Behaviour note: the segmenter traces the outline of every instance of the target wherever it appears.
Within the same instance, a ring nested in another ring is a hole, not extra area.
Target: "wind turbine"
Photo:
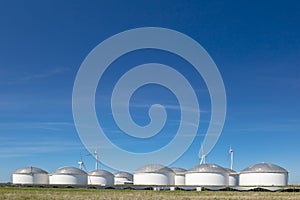
[[[79,166],[79,167],[81,170],[85,169],[86,171],[86,168],[82,158],[82,154],[80,152],[80,161],[78,162]]]
[[[234,156],[233,158],[234,154],[234,150],[232,148],[230,144],[229,155],[230,153],[230,169],[233,170],[233,166]]]
[[[97,147],[93,153],[86,154],[88,155],[86,156],[93,156],[94,157],[96,161],[95,165],[95,169],[98,170],[99,168],[99,156],[98,149]]]
[[[201,154],[200,166],[202,164],[204,164],[206,163],[206,155],[203,148],[203,144],[202,143],[201,150],[199,153]]]
[[[97,147],[93,154],[95,157],[96,163],[95,167],[97,171],[99,167],[99,156],[98,149]]]
[[[83,167],[83,163],[84,165],[83,161],[79,161],[78,163],[79,165],[79,167],[82,171]]]

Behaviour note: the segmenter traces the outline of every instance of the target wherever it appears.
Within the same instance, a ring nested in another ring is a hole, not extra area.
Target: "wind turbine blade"
[[[198,155],[201,160],[200,159],[200,164],[205,164],[206,162],[206,155],[204,149],[203,144],[202,144]]]

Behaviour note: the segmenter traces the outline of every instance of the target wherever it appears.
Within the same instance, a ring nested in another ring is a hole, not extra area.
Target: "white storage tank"
[[[288,171],[285,169],[277,165],[268,163],[259,163],[248,167],[241,171],[239,177],[239,185],[242,186],[286,186],[288,183]]]
[[[114,175],[111,173],[105,170],[93,170],[88,173],[88,184],[93,185],[113,185],[114,183]]]
[[[48,174],[49,180],[49,184],[53,183],[52,182],[52,173],[50,173]]]
[[[185,181],[186,185],[203,186],[226,186],[228,185],[228,181],[229,175],[226,170],[222,167],[218,165],[214,164],[202,164],[194,167],[190,169],[186,172]]]
[[[61,184],[68,185],[83,184],[87,184],[87,173],[84,171],[78,168],[74,167],[64,167],[60,168],[51,174],[51,176],[50,180],[51,180],[50,184]]]
[[[185,174],[187,170],[182,168],[172,167],[171,169],[174,171],[175,175],[174,184],[177,185],[185,185]]]
[[[49,184],[48,172],[45,171],[39,168],[33,167],[29,166],[31,167],[27,167],[16,170],[12,175],[12,180],[13,184]]]
[[[119,172],[114,173],[114,183],[115,185],[126,184],[132,184],[133,182],[133,175],[127,172],[121,171]]]
[[[239,178],[239,174],[235,171],[231,169],[227,168],[224,169],[227,171],[227,172],[229,176],[228,179],[228,186],[236,186],[240,184],[238,184]]]
[[[133,181],[135,185],[174,185],[175,181],[175,175],[173,171],[169,168],[165,166],[158,164],[150,164],[142,167],[138,169],[134,172]]]

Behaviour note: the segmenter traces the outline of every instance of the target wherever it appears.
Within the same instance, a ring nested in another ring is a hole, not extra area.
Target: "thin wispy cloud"
[[[54,69],[46,71],[36,73],[28,74],[25,75],[14,80],[9,81],[8,84],[11,85],[18,84],[22,84],[36,80],[44,79],[58,75],[64,74],[65,73],[71,70],[68,68],[54,68]]]
[[[162,105],[162,106],[167,109],[174,110],[190,112],[198,112],[198,110],[193,107],[184,106],[169,104],[166,104]],[[135,103],[130,103],[130,105],[129,106],[135,108],[150,108],[151,105],[147,104]],[[199,108],[200,113],[210,113],[210,111]],[[120,102],[119,101],[118,106],[128,106],[126,103]]]
[[[34,129],[51,130],[55,131],[64,130],[65,127],[70,127],[74,126],[74,123],[72,122],[8,122],[6,123],[0,123],[0,130],[23,130]]]
[[[280,76],[275,77],[269,76],[260,76],[256,78],[259,81],[254,82],[255,84],[271,86],[274,86],[274,84],[281,85],[279,86],[286,87],[300,87],[300,78],[298,77],[284,77]]]
[[[65,151],[79,151],[83,149],[82,145],[68,144],[63,143],[65,144],[58,145],[56,141],[52,143],[41,143],[38,145],[34,146],[34,144],[29,144],[26,146],[17,146],[1,147],[0,150],[1,151],[0,158],[18,157],[29,156],[52,153]]]
[[[297,123],[297,120],[290,120],[292,121],[286,120],[288,121],[283,121],[279,123],[263,123],[257,124],[259,123],[253,124],[243,124],[241,128],[236,127],[234,128],[226,129],[227,134],[237,134],[242,135],[247,134],[251,134],[255,133],[260,132],[264,134],[279,134],[288,135],[295,133],[300,127],[300,123]]]
[[[83,149],[84,148],[81,143],[78,143],[74,141],[70,140],[58,140],[48,135],[45,135],[42,137],[23,140],[15,139],[19,136],[11,135],[5,135],[1,137],[0,138],[1,142],[0,149],[1,154],[0,155],[1,158],[8,157],[35,156],[34,155],[53,153],[58,152],[75,151],[79,151]]]

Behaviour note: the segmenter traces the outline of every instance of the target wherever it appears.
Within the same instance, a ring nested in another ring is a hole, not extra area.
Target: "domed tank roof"
[[[39,168],[30,166],[30,167],[21,168],[15,171],[14,174],[47,174],[49,173]]]
[[[187,173],[227,173],[227,171],[222,167],[218,165],[214,164],[200,164],[202,165],[198,165],[188,170]]]
[[[255,164],[248,167],[241,171],[240,173],[246,173],[263,172],[261,173],[266,172],[278,172],[282,173],[282,172],[286,173],[289,172],[285,169],[277,165],[269,163],[257,163],[259,164]]]
[[[74,167],[64,167],[60,168],[56,171],[51,174],[54,175],[65,174],[76,175],[86,175],[88,174],[84,171],[78,168]]]
[[[172,171],[176,174],[184,174],[187,170],[182,168],[172,167],[171,170],[174,170]]]
[[[133,175],[127,172],[121,171],[114,173],[114,177],[117,178],[122,178],[133,179]]]
[[[89,172],[88,175],[91,176],[113,176],[113,174],[112,173],[105,170],[93,170]]]
[[[170,173],[174,173],[173,170],[167,167],[160,164],[147,164],[149,165],[145,165],[141,167],[134,171],[136,172],[133,173],[158,173],[156,172],[161,173],[166,172]]]
[[[237,172],[229,168],[224,168],[227,172],[229,174],[237,174]]]

